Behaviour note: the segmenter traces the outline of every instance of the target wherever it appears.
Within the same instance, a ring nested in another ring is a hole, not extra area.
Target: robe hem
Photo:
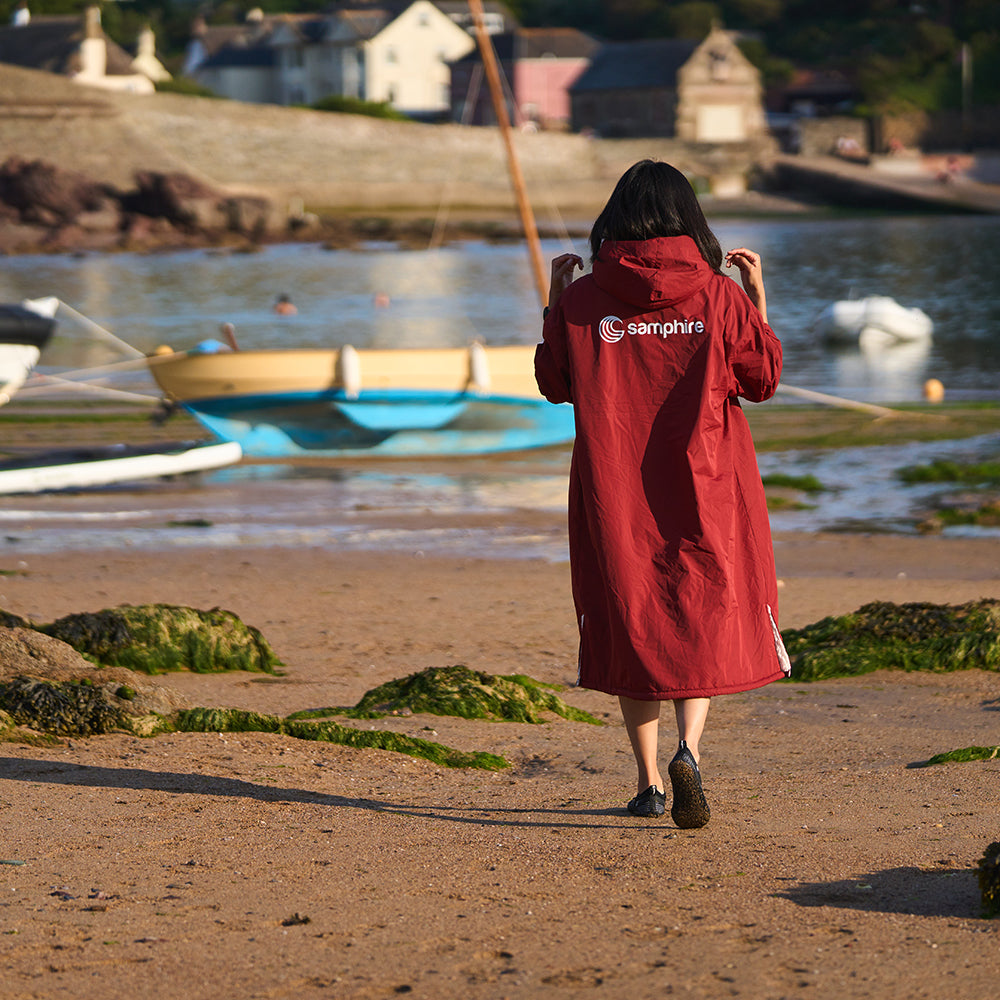
[[[787,679],[787,675],[781,669],[764,678],[723,687],[684,689],[673,689],[661,692],[644,692],[640,693],[609,685],[601,686],[586,683],[581,679],[577,685],[584,689],[597,691],[614,696],[621,696],[640,701],[669,701],[693,698],[713,697],[757,689],[779,680]]]

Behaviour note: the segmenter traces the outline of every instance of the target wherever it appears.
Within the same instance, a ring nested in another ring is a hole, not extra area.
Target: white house
[[[327,96],[335,95],[388,103],[401,112],[417,117],[433,117],[447,114],[450,107],[450,62],[468,53],[475,45],[473,37],[430,0],[415,0],[411,2],[388,2],[377,6],[345,4],[327,14],[310,18],[288,18],[276,25],[268,41],[277,53],[278,104],[311,104]]]
[[[206,25],[202,18],[195,18],[182,72],[220,97],[252,103],[278,103],[280,91],[276,63],[276,50],[268,43],[276,28],[283,25],[286,15],[264,15],[257,9],[248,14],[245,23],[237,25]]]
[[[48,17],[32,17],[26,4],[17,8],[10,26],[0,26],[0,62],[31,68],[67,76],[79,84],[146,95],[155,91],[154,81],[169,79],[170,75],[155,56],[155,39],[148,27],[140,37],[139,54],[134,58],[106,36],[101,26],[100,9],[97,5],[87,6],[82,16]]]

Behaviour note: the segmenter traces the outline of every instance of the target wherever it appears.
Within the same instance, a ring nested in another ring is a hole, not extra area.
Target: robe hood
[[[616,298],[646,310],[674,306],[702,289],[716,273],[702,257],[693,239],[688,236],[660,237],[643,241],[604,241],[593,265],[593,277],[599,288]]]

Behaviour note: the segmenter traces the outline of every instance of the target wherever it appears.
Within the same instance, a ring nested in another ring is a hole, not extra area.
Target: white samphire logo
[[[620,318],[613,316],[608,316],[601,320],[599,327],[599,334],[602,340],[608,343],[616,343],[622,339],[625,334],[625,328],[624,323]]]
[[[670,336],[702,334],[706,332],[706,326],[703,320],[698,318],[691,319],[681,318],[657,322],[632,321],[627,324],[618,317],[611,315],[601,320],[599,327],[600,338],[611,345],[623,339],[626,333],[630,336],[657,336],[665,339]]]

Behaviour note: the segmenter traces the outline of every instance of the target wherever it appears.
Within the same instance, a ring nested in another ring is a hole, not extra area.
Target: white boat
[[[870,296],[860,299],[840,300],[825,308],[818,318],[817,327],[830,344],[859,346],[863,349],[876,349],[906,343],[924,343],[932,339],[933,321],[921,309],[904,307],[888,296]]]
[[[0,304],[0,405],[6,404],[21,386],[39,359],[41,351],[51,337],[55,327],[54,313],[58,305],[58,299],[26,300],[20,304]]]
[[[0,495],[86,488],[136,480],[178,475],[218,468],[239,462],[242,456],[241,447],[235,443],[176,442],[135,446],[120,444],[108,446],[59,450],[30,455],[0,462]]]

